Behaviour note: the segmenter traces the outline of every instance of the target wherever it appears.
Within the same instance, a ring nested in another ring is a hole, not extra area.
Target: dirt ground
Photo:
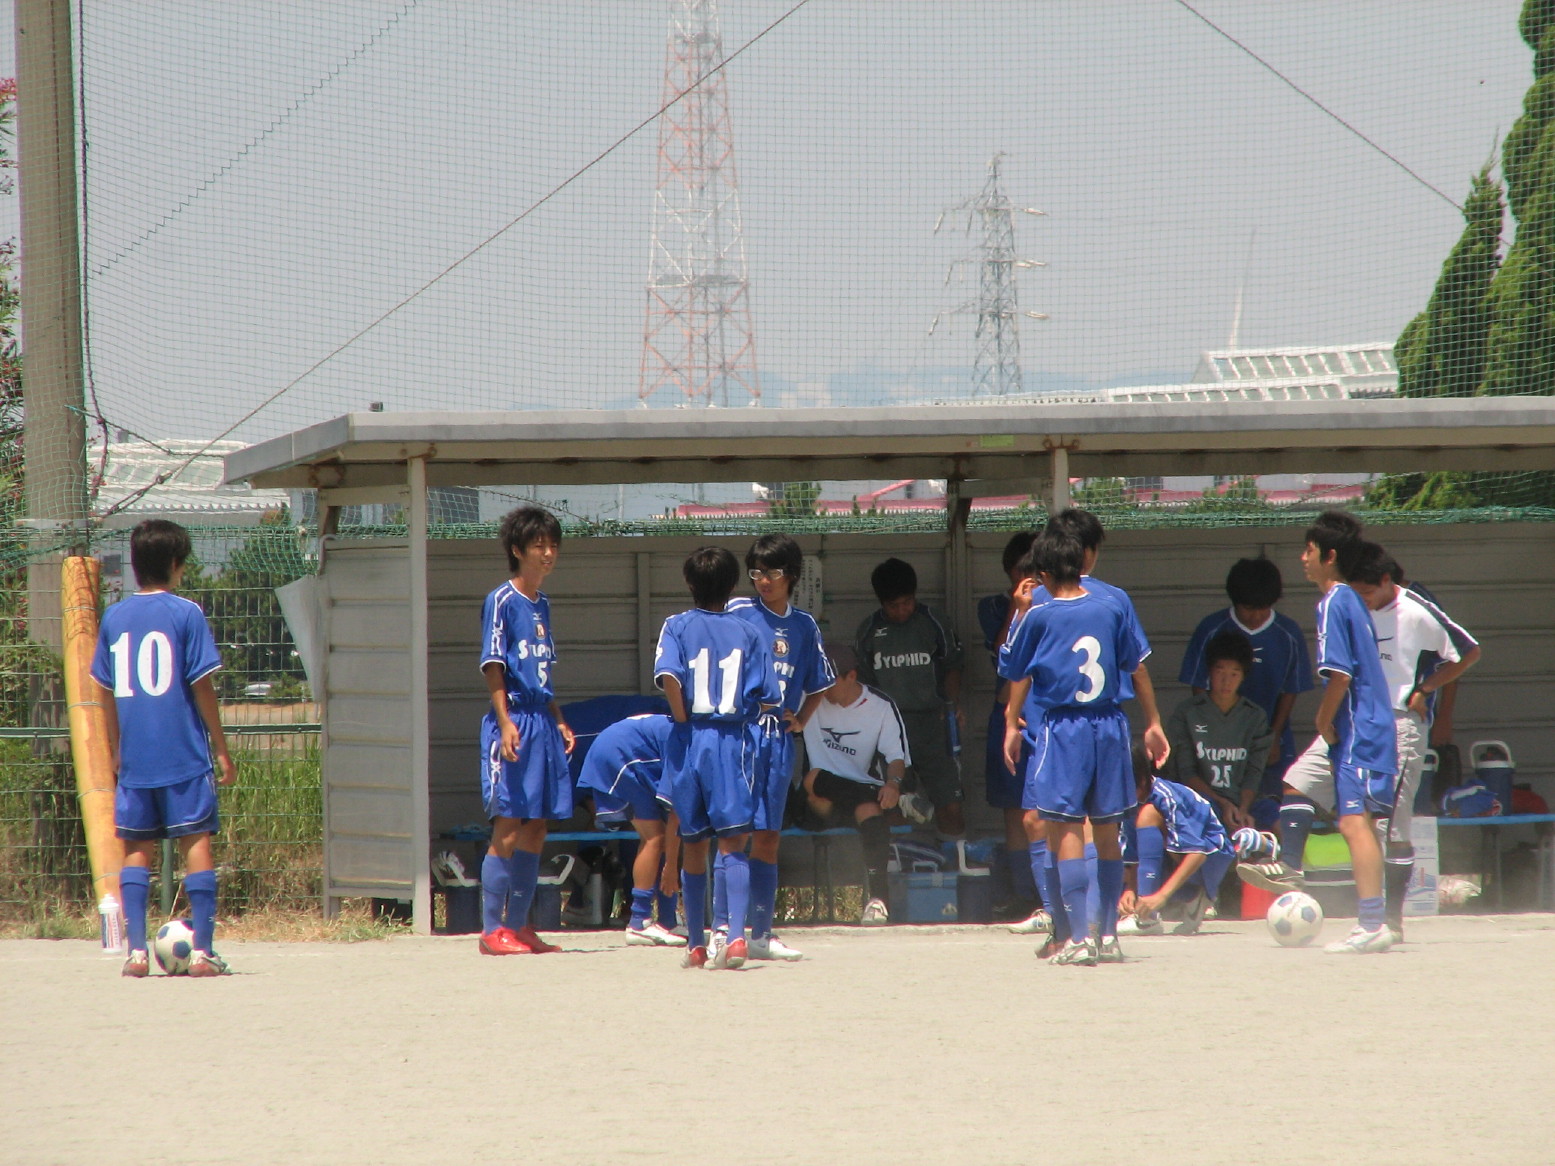
[[[900,1163],[1545,1163],[1555,1159],[1555,915],[1414,920],[1407,945],[1383,956],[1341,958],[1275,947],[1260,924],[1210,922],[1201,936],[1126,939],[1127,964],[1089,969],[1039,966],[1029,940],[989,928],[792,929],[785,934],[809,959],[720,973],[681,971],[675,952],[621,946],[615,934],[570,935],[568,955],[483,959],[471,939],[407,938],[356,944],[229,943],[222,949],[239,974],[225,980],[119,979],[118,966],[81,941],[0,941],[0,1163],[259,1163],[677,1162]]]

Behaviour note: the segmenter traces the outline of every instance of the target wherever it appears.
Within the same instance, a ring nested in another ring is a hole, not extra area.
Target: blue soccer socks
[[[1098,861],[1097,853],[1094,843],[1085,843],[1084,853],[1088,882],[1086,902],[1086,932],[1081,933],[1100,934],[1103,911],[1097,865]]]
[[[1165,841],[1163,831],[1157,827],[1142,827],[1136,831],[1136,846],[1138,857],[1138,864],[1136,876],[1137,892],[1141,897],[1154,894],[1162,885],[1165,856]]]
[[[187,873],[183,881],[185,893],[190,901],[195,950],[209,954],[212,950],[215,924],[217,889],[217,878],[214,869]]]
[[[483,859],[481,869],[481,878],[483,913],[483,933],[488,935],[502,927],[511,885],[508,862],[495,854],[488,852]]]
[[[534,899],[539,875],[540,857],[538,853],[515,850],[507,862],[510,881],[507,906],[506,926],[515,932],[527,927],[529,913]]]
[[[1091,882],[1087,869],[1087,861],[1083,858],[1057,861],[1057,873],[1064,910],[1068,918],[1072,938],[1083,939],[1087,937],[1088,917],[1087,899],[1089,895]]]
[[[121,897],[129,949],[133,951],[147,951],[147,916],[149,897],[149,870],[143,867],[123,867],[119,876]]]
[[[750,903],[750,918],[748,930],[753,938],[767,938],[772,932],[776,896],[779,882],[777,865],[751,856],[749,860]]]
[[[1034,862],[1041,861],[1041,885],[1044,902],[1052,920],[1052,940],[1062,943],[1074,934],[1065,904],[1056,855],[1045,841],[1029,844]]]
[[[1297,794],[1286,795],[1281,805],[1279,822],[1281,855],[1284,862],[1291,868],[1298,871],[1302,869],[1306,843],[1314,824],[1316,807],[1310,798]]]
[[[706,947],[706,903],[708,872],[694,874],[685,870],[682,877],[682,890],[683,906],[688,928],[688,947],[693,948]]]
[[[1121,858],[1113,859],[1097,859],[1096,887],[1100,902],[1099,934],[1103,937],[1112,937],[1117,934],[1118,902],[1124,888],[1124,864]]]
[[[653,906],[654,896],[654,891],[650,889],[634,889],[631,893],[630,926],[633,930],[642,930],[650,918]]]
[[[749,857],[743,852],[730,852],[723,854],[723,881],[725,885],[729,912],[729,942],[745,938],[747,920],[751,903],[751,874]]]
[[[1367,931],[1376,931],[1384,925],[1384,900],[1382,896],[1371,898],[1362,898],[1358,900],[1357,909],[1357,923],[1359,927]]]
[[[727,932],[729,923],[728,913],[727,890],[722,875],[723,853],[714,849],[711,856],[711,870],[713,882],[713,925],[715,929]],[[712,845],[716,848],[716,840]]]
[[[668,930],[673,930],[677,925],[677,905],[676,896],[657,893],[657,916],[659,924]]]

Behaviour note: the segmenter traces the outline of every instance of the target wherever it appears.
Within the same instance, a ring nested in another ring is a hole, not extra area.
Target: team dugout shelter
[[[325,909],[331,915],[345,896],[410,899],[417,931],[431,930],[430,858],[442,830],[480,818],[478,726],[488,698],[478,669],[480,601],[507,573],[495,539],[428,538],[429,487],[943,478],[947,484],[943,529],[932,533],[802,534],[808,567],[801,604],[815,611],[826,637],[850,641],[858,622],[876,606],[868,575],[878,561],[895,554],[917,568],[922,599],[951,614],[966,647],[964,771],[969,814],[976,825],[982,800],[983,732],[995,679],[975,624],[975,599],[1008,586],[998,559],[1009,532],[967,529],[975,499],[1030,494],[1052,510],[1068,505],[1071,479],[1100,477],[1555,470],[1555,403],[1546,397],[1060,405],[988,402],[869,408],[352,413],[247,448],[226,457],[226,481],[317,492],[321,533],[319,570],[287,612],[311,644],[321,709]],[[1463,682],[1455,715],[1458,742],[1502,738],[1536,788],[1554,775],[1547,710],[1555,706],[1555,540],[1547,523],[1379,525],[1371,533],[1483,643],[1483,661]],[[692,548],[716,541],[742,558],[750,538],[676,535],[568,538],[546,589],[552,604],[560,701],[653,690],[652,663],[661,621],[689,604],[680,566]],[[1315,594],[1300,572],[1301,526],[1283,525],[1117,531],[1108,536],[1098,574],[1130,591],[1155,652],[1150,661],[1163,716],[1187,693],[1175,680],[1185,643],[1200,617],[1225,605],[1224,575],[1235,558],[1268,554],[1286,578],[1282,609],[1311,633]],[[407,514],[405,537],[343,538],[334,533],[340,507],[398,502]],[[1315,694],[1297,702],[1297,734],[1310,731]]]

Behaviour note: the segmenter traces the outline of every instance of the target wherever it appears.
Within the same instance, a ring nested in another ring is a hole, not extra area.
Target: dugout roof
[[[963,482],[1026,480],[1048,468],[1032,456],[1067,451],[1067,472],[1074,477],[1462,470],[1555,469],[1555,400],[1544,397],[1068,405],[996,402],[857,408],[718,409],[351,413],[228,455],[225,479],[264,488],[375,489],[404,485],[407,460],[425,459],[427,486],[549,484],[899,478],[941,478]]]

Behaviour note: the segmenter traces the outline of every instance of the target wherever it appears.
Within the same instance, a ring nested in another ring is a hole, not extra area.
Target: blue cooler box
[[[895,873],[889,875],[892,903],[892,921],[920,924],[941,923],[953,923],[958,921],[957,893],[957,875],[952,872],[923,872],[919,873]]]

